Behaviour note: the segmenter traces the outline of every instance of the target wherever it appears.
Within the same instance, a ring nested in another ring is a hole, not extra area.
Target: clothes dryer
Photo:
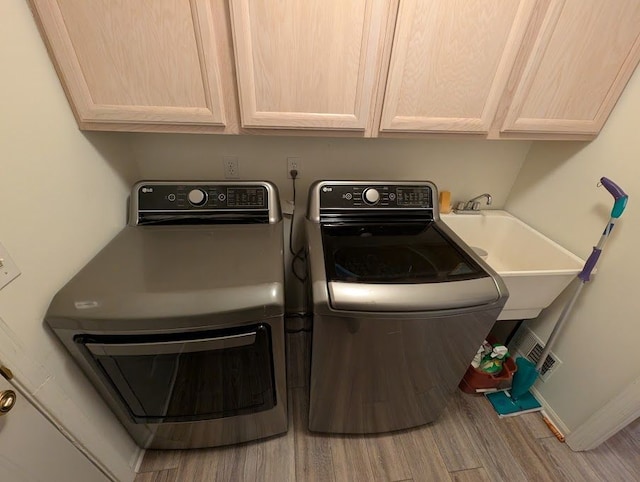
[[[139,182],[132,190],[128,225],[55,295],[46,314],[46,321],[138,444],[144,448],[178,449],[232,444],[270,436],[287,431],[287,398],[285,370],[283,240],[282,220],[276,186],[267,182]]]

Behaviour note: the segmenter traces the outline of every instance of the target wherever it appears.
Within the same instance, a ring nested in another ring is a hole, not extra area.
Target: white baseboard
[[[548,417],[562,434],[566,436],[571,432],[566,425],[554,410],[553,410],[540,393],[535,387],[531,387],[530,391],[542,406],[544,411]]]
[[[135,473],[139,473],[139,472],[146,450],[138,447],[138,451],[131,456],[130,465],[132,469],[133,469]]]
[[[573,451],[584,451],[594,449],[613,435],[640,416],[640,378],[638,378],[617,396],[612,399],[590,417],[567,437],[566,442]]]

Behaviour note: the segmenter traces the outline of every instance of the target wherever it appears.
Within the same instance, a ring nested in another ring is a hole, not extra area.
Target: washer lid
[[[54,297],[47,314],[47,320],[52,327],[58,323],[66,326],[63,320],[77,320],[76,325],[93,320],[102,320],[104,329],[136,329],[126,322],[137,320],[181,318],[207,316],[210,321],[217,319],[228,321],[254,320],[284,314],[283,237],[281,223],[205,226],[127,227],[99,253]],[[115,325],[108,328],[107,321]]]
[[[435,222],[387,222],[372,222],[326,223],[321,226],[326,276],[331,306],[335,309],[362,311],[427,311],[460,308],[485,305],[498,301],[500,294],[494,279],[466,252],[444,233]]]
[[[330,304],[334,309],[370,312],[407,312],[430,311],[464,308],[487,305],[498,300],[500,296],[492,277],[454,282],[422,284],[397,284],[391,285],[358,283],[328,282]]]
[[[344,224],[323,224],[321,227],[327,280],[350,283],[405,284],[439,283],[468,280],[489,277],[488,273],[459,246],[432,222],[364,222],[356,223]]]

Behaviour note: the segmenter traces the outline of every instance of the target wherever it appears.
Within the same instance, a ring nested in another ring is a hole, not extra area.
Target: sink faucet
[[[469,200],[465,202],[459,202],[457,206],[453,211],[457,213],[478,214],[480,211],[480,204],[479,200],[486,197],[486,204],[491,206],[492,200],[492,196],[488,193],[484,193]]]

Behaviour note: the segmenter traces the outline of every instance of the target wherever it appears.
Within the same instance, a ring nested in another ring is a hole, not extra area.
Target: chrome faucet
[[[463,201],[458,203],[457,207],[453,211],[457,213],[476,214],[480,213],[480,204],[479,200],[486,197],[486,202],[487,206],[492,204],[492,196],[488,193],[484,193],[469,200],[465,202]]]

